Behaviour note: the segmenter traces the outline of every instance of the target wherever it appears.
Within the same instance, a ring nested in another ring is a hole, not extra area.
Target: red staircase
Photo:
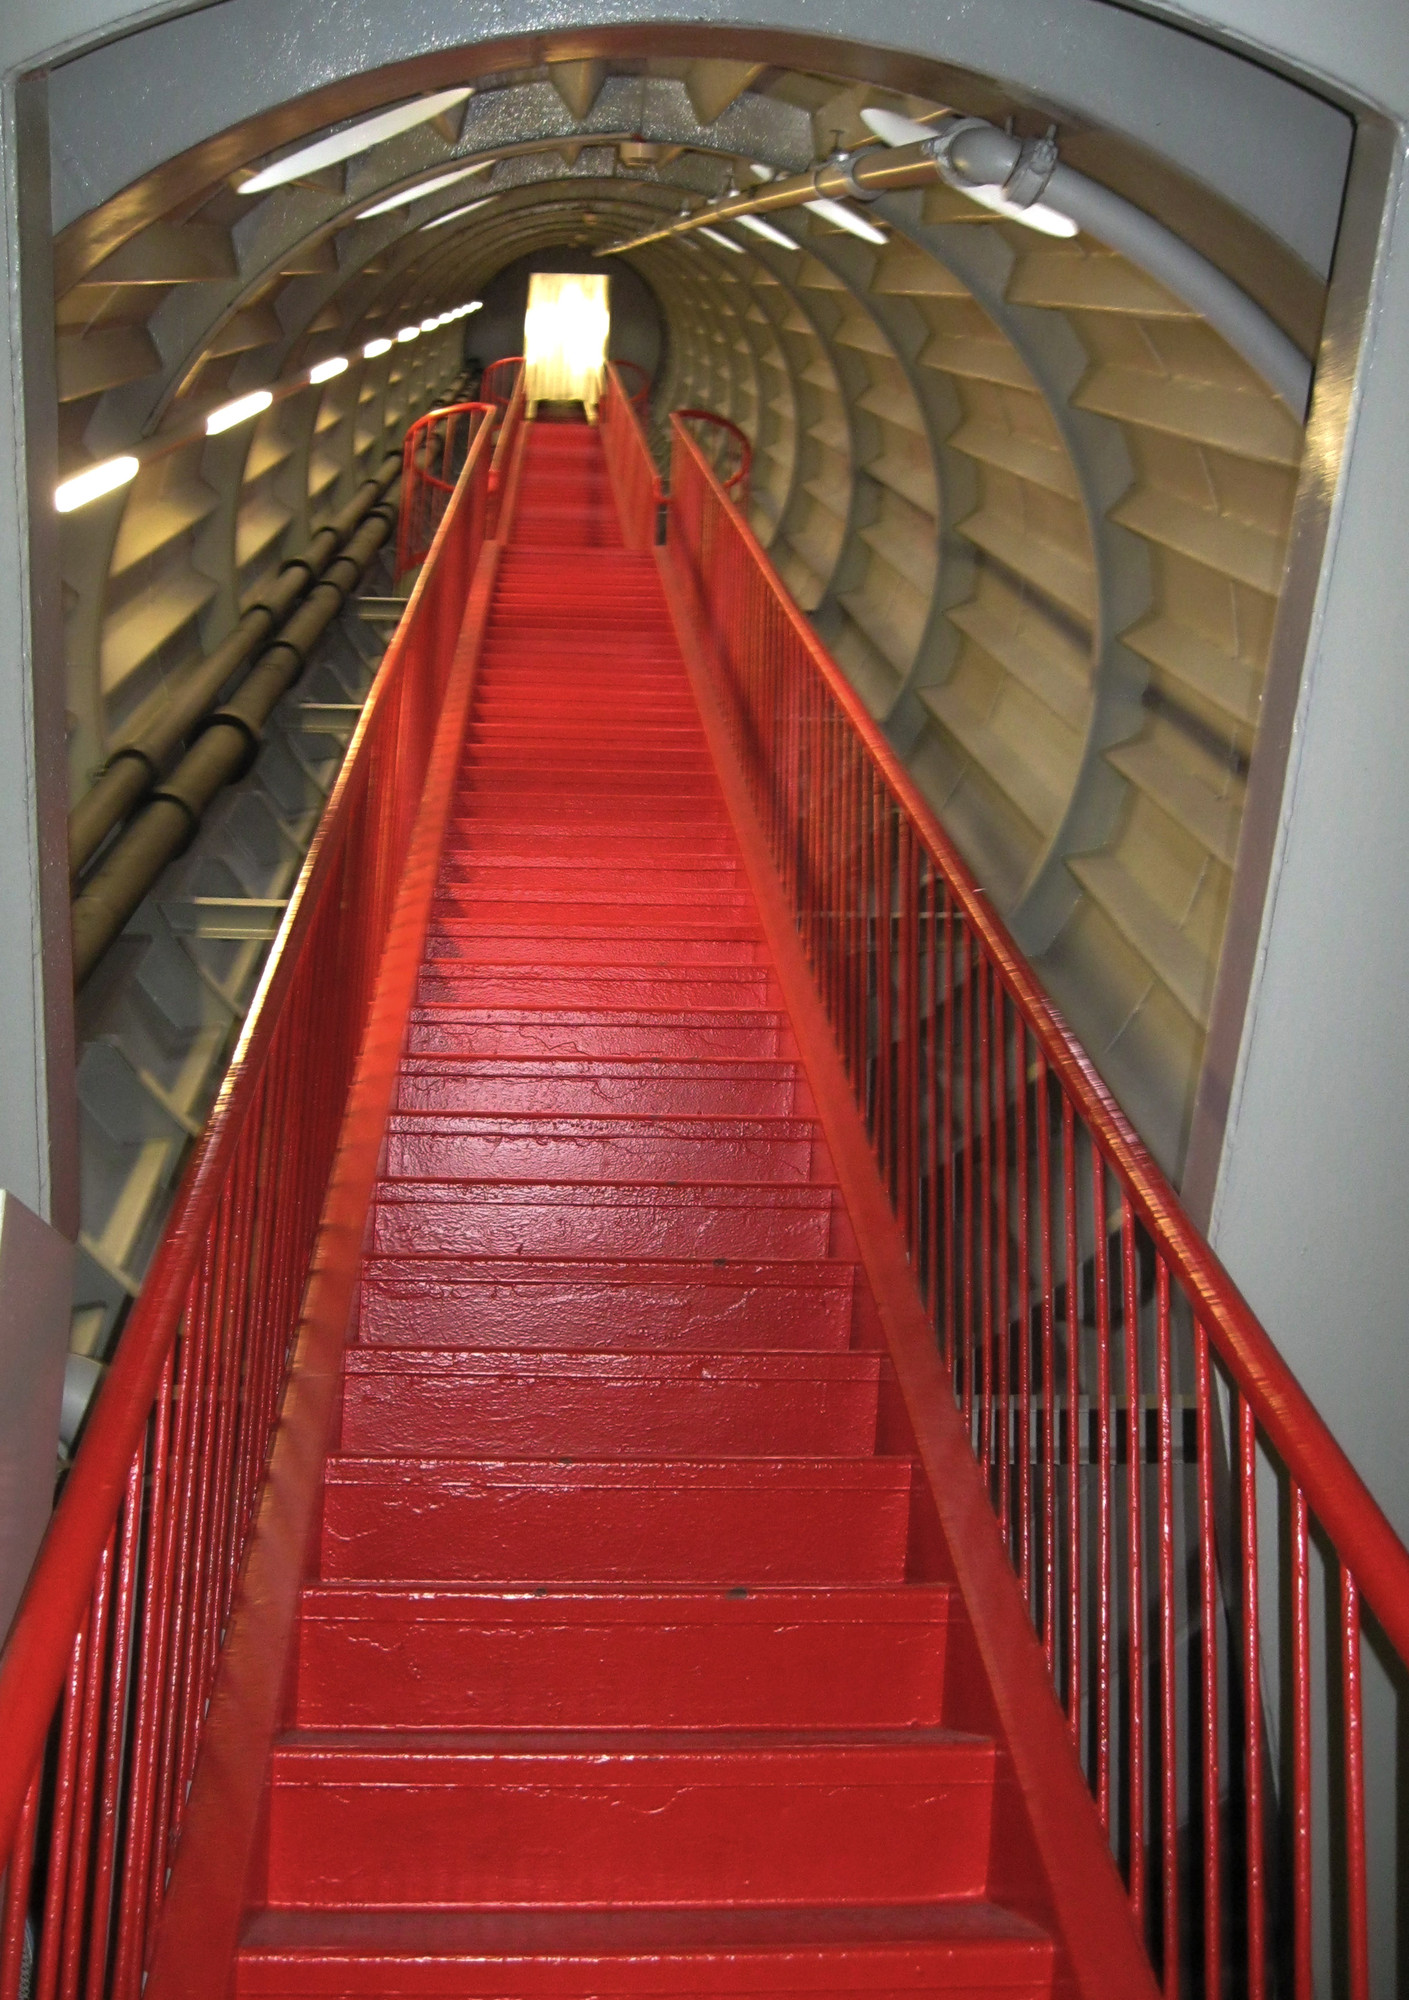
[[[294,1725],[274,1748],[263,1900],[247,1920],[237,1987],[242,1996],[1001,1992],[1009,2000],[1053,1992],[1052,1939],[1004,1900],[1007,1851],[994,1740],[951,1725],[945,1651],[961,1611],[927,1555],[910,1455],[878,1446],[882,1359],[871,1303],[651,556],[624,550],[594,429],[538,424],[529,429],[515,527],[502,559],[363,1271],[359,1334],[347,1357],[340,1441],[327,1467],[319,1575],[304,1591]]]

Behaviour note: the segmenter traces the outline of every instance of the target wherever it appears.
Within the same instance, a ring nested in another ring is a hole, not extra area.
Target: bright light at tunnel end
[[[216,409],[208,414],[204,422],[207,435],[217,435],[257,416],[269,408],[273,402],[273,393],[266,388],[248,394]]]
[[[130,482],[139,470],[139,461],[135,456],[122,455],[89,467],[59,484],[56,489],[54,499],[55,509],[61,513],[70,512]]]

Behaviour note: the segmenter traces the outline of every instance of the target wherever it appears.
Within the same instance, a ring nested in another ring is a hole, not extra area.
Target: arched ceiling
[[[1300,425],[1210,327],[1143,273],[1089,240],[1043,238],[939,187],[885,198],[867,210],[886,240],[874,246],[797,209],[773,217],[793,249],[730,229],[733,246],[680,237],[629,254],[661,305],[668,345],[653,408],[711,405],[754,439],[753,521],[784,578],[898,748],[1155,1149],[1177,1170],[1199,1070],[1301,454]],[[932,62],[814,40],[805,65],[760,38],[730,54],[679,29],[508,65],[486,46],[319,90],[202,139],[183,109],[170,126],[179,151],[68,219],[55,245],[62,471],[129,449],[144,459],[132,486],[64,520],[73,788],[79,791],[140,714],[235,621],[242,599],[337,505],[458,371],[463,322],[364,360],[363,346],[470,299],[510,261],[551,247],[604,248],[765,168],[790,171],[869,138],[859,111],[881,104],[923,119],[948,105],[1044,129],[1031,92],[949,70],[940,96]],[[1187,232],[1313,352],[1329,251],[1309,205],[1295,229],[1223,199],[1172,161],[1084,118],[1058,130],[1064,152]],[[462,108],[306,179],[248,198],[240,183],[327,125],[457,79],[475,86]],[[127,156],[102,133],[58,156],[59,212]],[[259,423],[207,440],[200,423],[213,403],[268,384],[277,400]],[[368,207],[474,162],[485,170],[367,220]],[[53,84],[60,140],[91,86]],[[1302,127],[1324,138],[1321,174],[1335,173],[1335,132],[1312,107]],[[108,78],[137,69],[140,34],[105,58]],[[326,386],[308,386],[309,367],[336,354],[352,364]],[[168,54],[194,29],[166,23]]]

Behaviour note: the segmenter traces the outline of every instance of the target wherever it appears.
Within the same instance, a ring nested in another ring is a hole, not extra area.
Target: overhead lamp
[[[759,180],[764,182],[772,180],[775,176],[775,169],[762,163],[756,162],[750,164],[750,172]]]
[[[471,213],[485,206],[494,197],[486,196],[437,216],[420,226],[423,232],[437,228]]]
[[[701,225],[695,233],[736,254],[745,254],[744,246],[734,241],[725,235],[705,225]]]
[[[130,482],[139,470],[139,461],[135,456],[122,455],[94,465],[60,483],[55,490],[55,508],[62,513],[70,512]]]
[[[428,195],[460,181],[472,175],[487,171],[496,163],[491,160],[483,160],[425,181],[390,196],[369,208],[359,211],[358,220],[369,219],[415,202]]]
[[[436,316],[430,316],[419,322],[419,332],[426,333],[436,330],[441,322]]]
[[[322,361],[309,369],[309,384],[316,385],[331,380],[346,370],[349,365],[348,358],[339,356]]]
[[[808,210],[835,226],[871,243],[884,245],[889,241],[883,230],[838,202],[828,199],[820,198],[801,204]]]
[[[399,330],[396,338],[398,343],[403,344],[413,341],[419,337],[421,329],[418,325],[409,325]]]
[[[204,426],[208,435],[217,435],[261,414],[271,406],[274,400],[271,390],[261,389],[250,393],[218,408],[208,414]]]
[[[393,344],[389,338],[383,337],[376,337],[366,343],[361,351],[365,359],[375,359],[390,351]]]
[[[255,195],[317,172],[438,117],[473,94],[473,86],[464,86],[418,98],[366,119],[303,148],[264,169],[240,185],[240,194]]]
[[[733,219],[741,225],[759,236],[788,250],[797,250],[802,247],[797,241],[760,217],[749,214],[742,214]]]
[[[972,186],[951,181],[947,184],[991,212],[1053,237],[1070,238],[1079,234],[1078,225],[1072,219],[1042,200],[1024,206],[1008,200],[998,187]],[[896,147],[934,139],[936,135],[930,128],[916,121],[882,109],[864,109],[860,115],[867,127],[888,146]]]

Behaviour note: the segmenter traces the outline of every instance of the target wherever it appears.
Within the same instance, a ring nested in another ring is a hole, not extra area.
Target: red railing
[[[795,606],[692,438],[675,424],[668,543],[712,648],[711,680],[811,966],[1055,1689],[1165,1993],[1312,1996],[1316,1967],[1352,2000],[1368,2000],[1370,1944],[1393,1932],[1393,1908],[1368,1909],[1361,1620],[1367,1605],[1399,1664],[1409,1659],[1409,1555],[1108,1092],[898,759]]]
[[[491,362],[484,370],[481,385],[481,394],[485,400],[503,408],[508,406],[522,371],[523,356],[510,356]],[[651,379],[646,370],[638,364],[625,360],[608,362],[608,367],[622,371],[635,384],[626,391],[637,410],[644,410],[649,397]]]
[[[396,558],[396,580],[425,560],[469,452],[476,430],[484,421],[497,422],[498,410],[484,401],[461,403],[427,412],[410,427],[404,441]]]
[[[83,1440],[0,1662],[0,1997],[140,1995],[271,1441],[351,1082],[473,570],[484,539],[490,430],[477,434],[406,614],[385,656],[302,873],[229,1072]]]
[[[627,547],[638,551],[656,545],[661,484],[638,411],[623,385],[617,363],[608,363],[604,391],[599,404],[598,419],[605,456]]]
[[[521,366],[499,427],[489,474],[489,532],[495,532],[512,466],[514,453],[525,412],[526,375]]]
[[[698,408],[680,408],[673,413],[685,426],[718,477],[724,490],[739,505],[747,507],[749,480],[752,462],[752,443],[741,427],[718,413]],[[695,425],[703,426],[702,430],[693,429]]]

